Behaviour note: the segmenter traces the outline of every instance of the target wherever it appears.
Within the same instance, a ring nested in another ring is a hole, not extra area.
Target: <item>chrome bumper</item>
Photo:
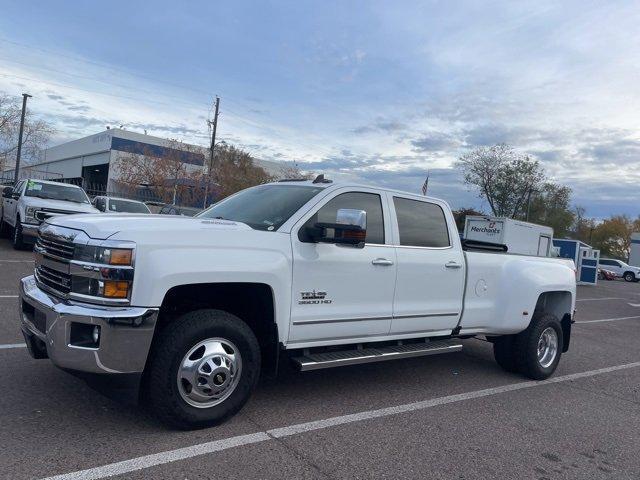
[[[36,284],[34,276],[22,278],[20,285],[19,311],[22,329],[28,344],[35,337],[46,345],[47,355],[55,365],[65,369],[95,373],[139,373],[143,371],[151,343],[159,309],[134,307],[105,307],[65,302],[41,290]],[[100,326],[100,341],[98,349],[71,345],[69,341],[72,323],[96,325]],[[34,357],[33,347],[28,349]]]
[[[38,233],[39,225],[35,225],[31,224],[21,223],[23,239],[26,243],[35,243]]]

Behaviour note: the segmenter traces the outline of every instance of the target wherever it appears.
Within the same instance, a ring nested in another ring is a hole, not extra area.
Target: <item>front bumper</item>
[[[23,242],[29,244],[35,244],[38,234],[39,225],[35,225],[31,224],[21,223],[22,232],[23,238]]]
[[[21,279],[20,286],[19,310],[21,321],[21,327],[31,354],[36,358],[43,356],[43,343],[46,348],[46,353],[53,363],[59,367],[75,371],[106,374],[131,373],[139,373],[143,371],[151,343],[159,309],[138,307],[106,307],[66,302],[48,294],[36,286],[34,275]],[[100,326],[100,341],[97,349],[72,345],[70,333],[74,323],[96,325]]]

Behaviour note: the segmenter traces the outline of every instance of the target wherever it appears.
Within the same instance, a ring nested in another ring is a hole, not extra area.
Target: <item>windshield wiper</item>
[[[59,199],[63,201],[68,201],[76,203],[87,203],[76,199],[66,198]]]

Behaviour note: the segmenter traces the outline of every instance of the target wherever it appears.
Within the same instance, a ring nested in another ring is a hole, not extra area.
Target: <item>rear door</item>
[[[446,204],[417,197],[390,195],[396,248],[397,274],[391,330],[393,334],[450,333],[457,325],[461,316],[465,275],[465,261],[453,219],[446,216]]]
[[[537,255],[543,257],[549,256],[549,250],[551,243],[551,239],[550,237],[545,235],[541,235],[539,238],[538,249]]]

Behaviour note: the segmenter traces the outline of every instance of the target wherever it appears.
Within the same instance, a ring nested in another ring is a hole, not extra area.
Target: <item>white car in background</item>
[[[601,258],[598,265],[605,267],[605,269],[613,272],[617,277],[621,277],[628,282],[635,282],[640,281],[640,267],[631,266],[626,263],[622,261],[613,259]]]
[[[151,214],[149,207],[142,202],[139,201],[122,198],[103,196],[97,196],[93,199],[92,203],[99,211],[107,213],[136,213]]]
[[[27,244],[35,243],[40,224],[47,219],[55,216],[79,213],[100,213],[91,204],[87,195],[83,189],[74,185],[42,180],[26,179],[21,181],[14,187],[5,187],[2,192],[2,209],[0,213],[0,234],[11,233],[11,237],[14,248],[21,249]]]

